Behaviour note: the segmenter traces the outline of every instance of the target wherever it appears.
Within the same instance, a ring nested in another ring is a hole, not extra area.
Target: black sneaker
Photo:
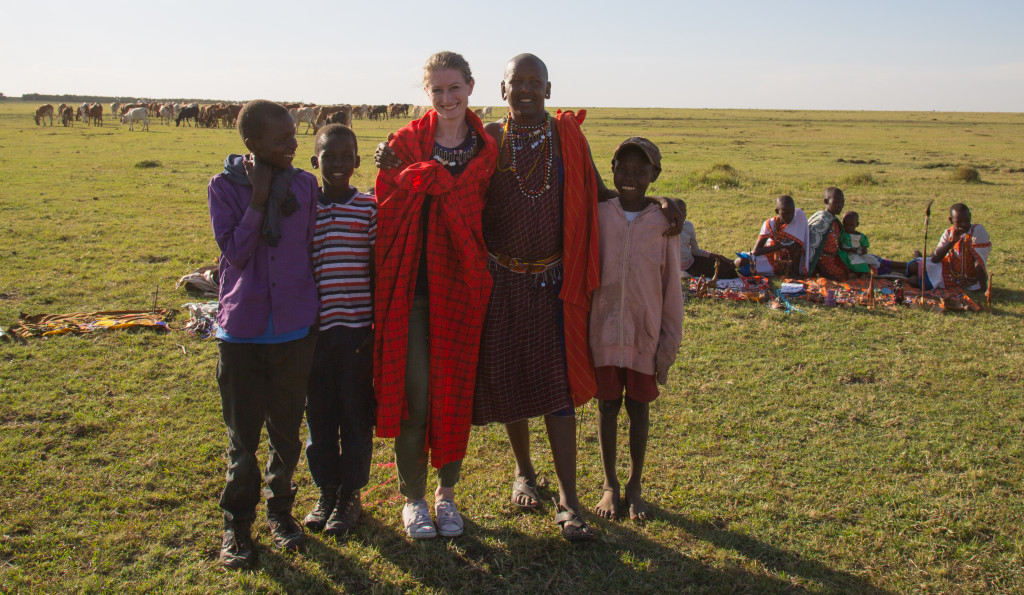
[[[302,548],[305,543],[305,535],[302,529],[293,516],[288,512],[279,512],[275,513],[268,513],[267,524],[271,534],[274,545],[278,548],[284,550],[296,550]]]
[[[256,562],[256,555],[255,548],[251,535],[251,525],[247,522],[231,523],[225,527],[223,535],[222,545],[219,556],[219,560],[222,566],[229,569],[243,569],[252,568]]]
[[[337,495],[336,490],[330,490],[326,489],[321,491],[321,494],[313,510],[304,518],[303,523],[305,527],[314,532],[319,532],[323,530],[334,510],[337,499]]]
[[[356,489],[350,492],[339,492],[336,505],[325,526],[324,533],[328,535],[343,536],[356,527],[362,510],[360,490]]]

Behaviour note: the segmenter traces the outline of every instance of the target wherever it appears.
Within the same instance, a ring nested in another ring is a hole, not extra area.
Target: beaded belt
[[[538,274],[560,265],[562,261],[561,254],[556,254],[552,256],[536,262],[532,262],[502,254],[489,253],[490,260],[512,272],[526,274]]]

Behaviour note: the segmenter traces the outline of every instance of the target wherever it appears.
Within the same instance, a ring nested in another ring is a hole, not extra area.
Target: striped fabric
[[[600,284],[596,177],[588,145],[580,126],[587,113],[581,109],[578,115],[571,111],[563,112],[559,110],[556,115],[557,126],[565,172],[564,197],[564,227],[563,246],[564,276],[560,296],[564,303],[565,345],[571,394],[574,404],[580,406],[595,395],[597,387],[593,360],[590,352],[588,324],[591,294]]]
[[[382,437],[396,437],[402,420],[408,416],[405,388],[409,322],[423,238],[422,209],[429,209],[426,240],[427,252],[429,315],[430,406],[427,433],[432,465],[437,468],[464,457],[471,427],[472,407],[481,332],[491,287],[481,221],[485,192],[497,160],[497,145],[474,113],[466,112],[467,122],[486,144],[462,173],[455,177],[431,157],[437,121],[437,113],[430,109],[425,116],[398,130],[390,146],[406,165],[402,170],[379,170],[376,182],[379,228],[374,251],[376,270],[374,372],[377,401],[377,434]],[[425,196],[432,196],[425,208]]]
[[[329,203],[322,195],[317,206],[317,217],[313,243],[314,274],[320,299],[319,328],[325,330],[337,326],[357,328],[370,326],[373,321],[373,305],[370,282],[372,249],[376,236],[377,203],[373,196],[357,192],[347,203]]]

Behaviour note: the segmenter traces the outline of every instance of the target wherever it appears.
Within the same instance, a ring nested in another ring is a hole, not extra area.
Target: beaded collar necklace
[[[522,193],[532,199],[541,195],[550,188],[553,174],[554,153],[552,137],[552,127],[549,113],[545,115],[545,120],[541,124],[530,126],[517,125],[507,114],[503,121],[503,145],[508,147],[508,162],[519,189]],[[541,146],[541,152],[526,172],[522,173],[523,166],[517,154],[526,148],[528,144],[531,149]],[[540,163],[543,158],[544,164],[544,175],[539,185],[533,189],[527,187],[525,182],[530,176]]]
[[[453,148],[445,148],[435,142],[432,152],[431,158],[448,167],[462,166],[470,162],[476,153],[477,139],[475,132],[471,129],[468,138],[459,147]]]

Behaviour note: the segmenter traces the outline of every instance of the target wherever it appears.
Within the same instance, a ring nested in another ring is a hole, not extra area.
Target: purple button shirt
[[[275,333],[285,333],[311,326],[316,322],[319,304],[312,263],[312,241],[315,228],[318,191],[317,180],[311,173],[301,171],[293,179],[290,187],[300,206],[298,210],[282,220],[280,243],[275,247],[268,245],[261,236],[263,214],[249,207],[253,188],[231,182],[221,174],[214,176],[208,186],[209,209],[216,242],[221,250],[218,323],[230,335],[242,338],[258,337],[266,331],[269,317],[272,312]]]

